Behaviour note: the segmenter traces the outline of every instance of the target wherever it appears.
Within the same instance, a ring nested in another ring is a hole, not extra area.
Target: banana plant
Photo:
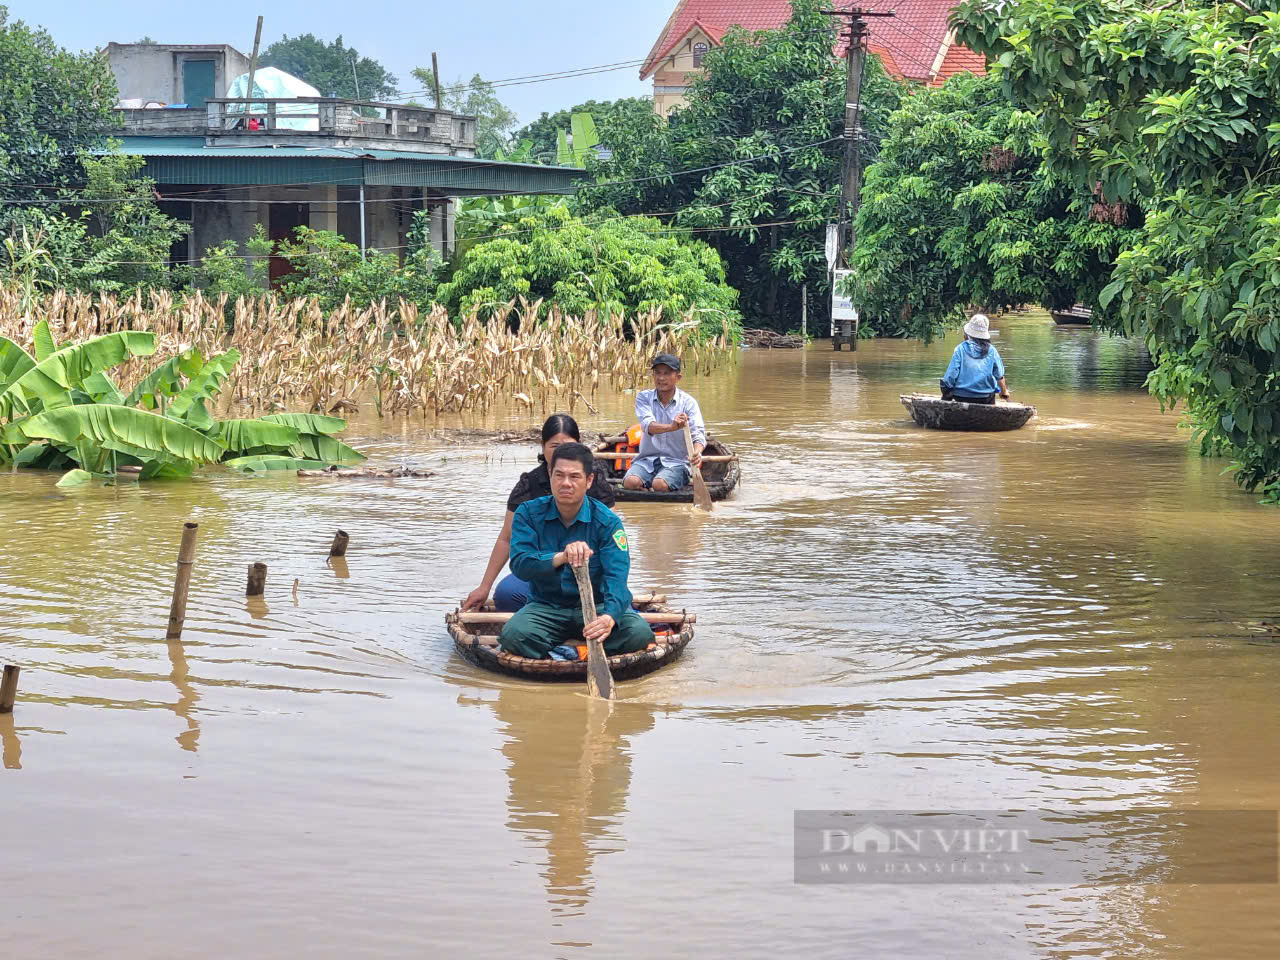
[[[344,419],[310,414],[279,414],[257,419],[216,420],[207,410],[241,357],[234,349],[207,359],[188,349],[148,372],[126,396],[105,372],[130,357],[148,356],[156,352],[153,334],[127,330],[60,348],[43,320],[32,332],[34,357],[13,341],[0,337],[0,464],[67,470],[58,486],[74,486],[112,475],[120,465],[138,465],[141,479],[176,479],[190,477],[198,466],[223,462],[231,469],[253,472],[292,467],[322,468],[334,463],[357,463],[365,457],[333,436],[347,427]]]
[[[592,149],[601,142],[592,115],[585,112],[571,114],[571,132],[572,142],[564,129],[557,129],[557,166],[585,167],[587,157]]]

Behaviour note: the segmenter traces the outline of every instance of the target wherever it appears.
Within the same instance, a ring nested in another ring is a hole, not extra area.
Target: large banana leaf
[[[188,419],[188,415],[193,413],[193,409],[202,401],[212,399],[221,385],[240,358],[239,351],[231,349],[208,360],[197,374],[191,377],[189,382],[168,407],[165,415],[179,420]],[[202,424],[209,419],[207,411],[201,405],[199,411],[194,411],[193,424]]]
[[[0,424],[0,444],[25,446],[29,438],[21,431],[21,424],[25,422],[25,419],[6,424]]]
[[[47,320],[42,320],[34,327],[32,336],[37,362],[42,362],[59,349],[50,330]]]
[[[123,401],[123,405],[132,407],[140,404],[147,409],[156,409],[158,396],[174,397],[181,391],[181,377],[194,377],[204,366],[203,356],[196,349],[189,349],[162,364],[145,377]]]
[[[123,442],[137,448],[178,459],[200,463],[217,462],[225,452],[225,448],[215,440],[171,419],[137,409],[115,405],[100,404],[96,405],[78,405],[46,411],[23,422],[22,431],[30,438],[45,438],[73,444],[85,438],[100,444]]]
[[[281,470],[314,469],[324,469],[331,465],[327,462],[276,455],[261,455],[231,459],[224,462],[223,466],[236,471],[252,473]]]
[[[265,447],[286,450],[299,441],[299,434],[297,430],[285,424],[255,419],[234,419],[215,422],[212,430],[206,432],[231,452],[241,452]]]
[[[25,447],[15,458],[14,462],[15,466],[36,469],[64,469],[76,466],[76,461],[63,450],[53,444],[40,444],[34,443]]]
[[[93,475],[87,471],[79,468],[74,468],[66,473],[56,484],[57,487],[62,488],[85,485],[93,481]]]
[[[0,417],[12,417],[15,412],[35,412],[39,409],[51,409],[72,404],[70,389],[84,384],[87,379],[133,356],[147,356],[155,352],[154,333],[139,331],[122,331],[94,338],[79,344],[62,348],[36,364],[0,393]]]
[[[307,459],[325,461],[329,463],[349,464],[363,461],[368,458],[353,448],[332,437],[304,434],[299,437],[299,441],[288,450],[292,455]]]
[[[264,416],[260,419],[270,422],[284,424],[294,428],[301,434],[330,435],[339,433],[345,429],[347,425],[345,419],[316,414],[283,413]]]
[[[4,391],[7,387],[26,373],[35,366],[36,362],[24,349],[15,342],[0,335],[0,392]]]
[[[161,479],[188,479],[193,475],[196,464],[186,461],[169,461],[153,460],[144,465],[139,477],[140,480]]]

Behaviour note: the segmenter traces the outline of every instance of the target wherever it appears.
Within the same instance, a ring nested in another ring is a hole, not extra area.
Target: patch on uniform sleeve
[[[622,529],[618,529],[613,534],[613,539],[621,551],[626,552],[628,551],[628,542],[626,532]]]

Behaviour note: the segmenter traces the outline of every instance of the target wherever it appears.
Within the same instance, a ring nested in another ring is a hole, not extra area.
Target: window
[[[703,63],[703,59],[708,50],[708,45],[704,42],[699,42],[694,44],[692,48],[693,60],[693,67],[700,68]]]

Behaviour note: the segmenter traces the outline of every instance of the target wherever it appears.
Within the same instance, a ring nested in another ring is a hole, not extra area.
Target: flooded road
[[[525,428],[540,418],[506,410],[485,419],[380,422],[367,410],[347,432],[374,462],[408,462],[437,471],[432,480],[358,484],[208,472],[194,483],[55,490],[56,475],[0,474],[0,659],[23,665],[16,713],[0,717],[4,936],[32,957],[660,957],[667,956],[1272,958],[1280,954],[1278,885],[795,885],[792,819],[796,809],[1106,809],[1136,806],[1268,810],[1280,804],[1280,647],[1256,625],[1276,619],[1280,514],[1239,491],[1140,387],[1147,368],[1139,346],[1027,315],[997,322],[1014,399],[1037,404],[1040,416],[1014,434],[944,434],[914,428],[897,396],[934,389],[954,343],[863,342],[859,351],[745,351],[736,364],[681,384],[697,396],[714,435],[742,455],[744,484],[708,518],[686,507],[620,504],[631,540],[633,589],[658,588],[699,615],[695,640],[676,665],[621,687],[612,712],[592,709],[578,687],[538,686],[485,674],[456,655],[441,620],[480,579],[510,487],[535,456],[532,446],[445,443],[437,427]],[[163,640],[182,521],[201,524],[183,640]],[[632,396],[600,396],[583,427],[611,429],[630,423]],[[268,563],[267,610],[245,605],[246,566]],[[336,528],[352,534],[345,577],[324,564]]]

